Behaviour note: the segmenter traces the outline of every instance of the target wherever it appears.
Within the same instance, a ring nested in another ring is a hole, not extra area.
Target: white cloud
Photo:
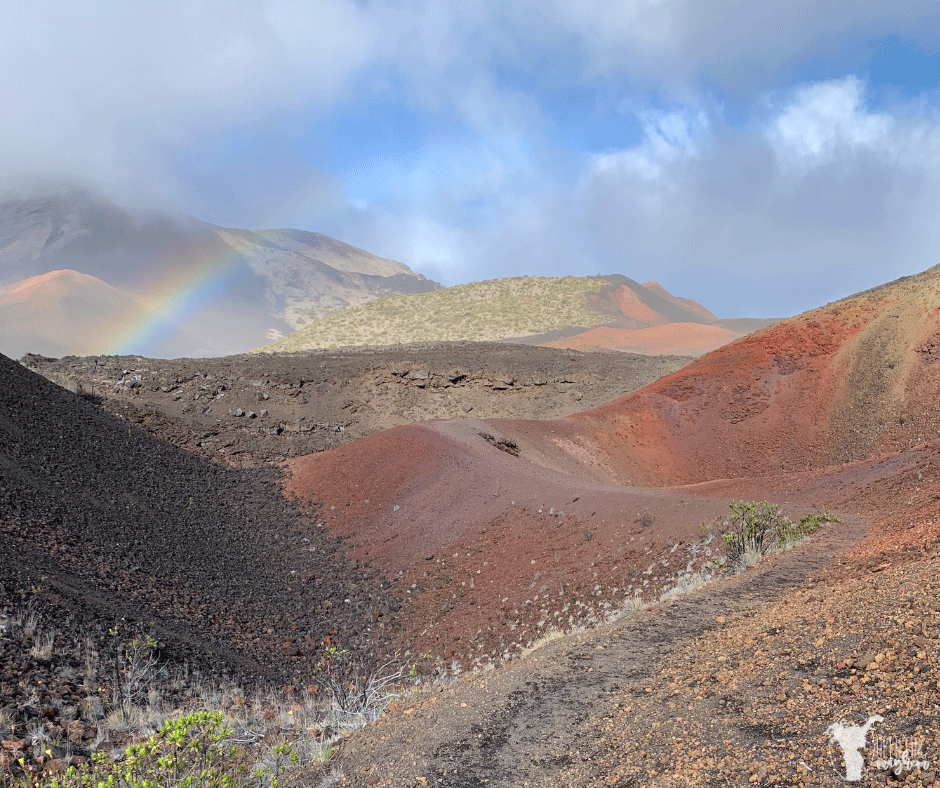
[[[766,115],[748,127],[730,128],[719,112],[692,105],[658,113],[639,109],[642,137],[634,146],[581,160],[580,180],[564,180],[570,163],[493,149],[490,168],[464,150],[452,154],[468,170],[459,175],[441,162],[442,181],[430,179],[407,199],[382,207],[380,222],[367,219],[359,227],[382,252],[425,265],[424,272],[452,281],[504,275],[620,272],[641,280],[654,277],[681,294],[692,294],[721,315],[783,316],[933,265],[940,253],[940,121],[918,102],[875,112],[866,107],[864,84],[852,77],[797,88],[778,104],[766,102]],[[476,200],[489,207],[484,220],[472,225],[461,211]],[[514,166],[495,166],[502,156]],[[470,173],[479,164],[479,179]]]
[[[575,35],[585,57],[585,68],[592,73],[616,72],[658,86],[667,86],[679,92],[693,90],[705,80],[729,91],[750,94],[770,88],[774,79],[808,57],[831,58],[850,70],[867,62],[870,55],[869,39],[891,32],[905,37],[911,35],[936,43],[940,23],[933,0],[902,0],[892,3],[821,3],[816,0],[638,0],[618,3],[585,3],[574,0],[555,0],[542,7],[557,37]]]
[[[779,155],[809,164],[816,164],[849,154],[865,151],[886,150],[895,147],[894,130],[894,119],[886,113],[870,113],[863,105],[863,85],[859,79],[850,77],[807,86],[798,91],[796,97],[772,123],[769,136]]]
[[[627,177],[634,175],[645,181],[659,181],[667,168],[681,158],[694,157],[697,152],[697,141],[708,135],[709,121],[702,109],[691,108],[686,111],[659,112],[647,110],[639,112],[643,130],[642,143],[630,149],[605,153],[594,156],[588,173],[589,177]]]
[[[113,193],[163,198],[222,223],[286,222],[285,217],[393,257],[446,270],[449,280],[507,274],[615,271],[673,282],[722,279],[750,289],[756,313],[775,313],[788,303],[807,305],[929,265],[937,259],[940,140],[937,120],[926,103],[870,108],[860,77],[823,81],[791,90],[788,82],[807,60],[841,64],[849,75],[870,59],[870,37],[914,34],[929,44],[940,40],[940,18],[933,0],[841,4],[802,0],[639,0],[621,2],[390,0],[170,0],[157,4],[36,1],[3,6],[1,20],[9,33],[0,49],[0,181],[34,174],[89,179]],[[418,163],[363,162],[381,183],[353,206],[341,172],[324,172],[324,163],[300,160],[293,142],[327,116],[378,102],[403,106],[429,127],[425,148],[408,152]],[[626,105],[640,138],[593,157],[566,147],[553,133],[553,110],[542,98],[566,88],[608,90],[613,104],[624,96],[655,96]],[[805,272],[826,293],[787,294],[786,277]],[[717,94],[759,114],[745,122],[725,120]],[[714,285],[712,309],[730,314],[729,285]]]
[[[171,197],[181,175],[171,170],[177,152],[236,129],[287,114],[302,105],[307,113],[335,100],[363,65],[371,61],[378,34],[375,20],[354,11],[355,7],[340,0],[304,4],[292,27],[280,4],[195,2],[137,3],[63,3],[40,0],[26,4],[7,3],[2,18],[7,32],[0,56],[3,145],[0,151],[0,176],[63,175],[87,179],[124,192],[150,192]]]
[[[168,0],[154,5],[103,0],[95,4],[37,1],[5,4],[1,15],[7,34],[0,55],[3,148],[0,152],[0,177],[18,173],[56,173],[122,183],[125,191],[151,190],[169,197],[182,174],[171,170],[179,149],[197,147],[234,129],[272,124],[272,134],[286,135],[339,107],[367,103],[377,96],[453,120],[482,135],[511,128],[536,130],[546,122],[533,97],[505,74],[516,72],[534,86],[602,79],[627,86],[632,81],[690,98],[703,78],[732,90],[746,79],[763,86],[771,76],[814,49],[822,52],[852,43],[846,62],[865,62],[869,52],[855,40],[887,29],[937,37],[937,16],[933,2],[906,0],[892,4],[821,4],[804,0],[635,0],[613,4],[553,0],[534,6],[527,0],[356,2],[349,0]]]
[[[583,183],[582,219],[596,243],[596,255],[621,253],[635,270],[677,281],[715,277],[742,285],[749,283],[756,312],[778,312],[791,300],[803,308],[933,265],[940,253],[940,232],[931,217],[940,209],[940,127],[936,118],[915,105],[897,108],[892,114],[865,109],[863,84],[853,78],[799,88],[782,108],[771,111],[762,124],[736,131],[723,126],[720,117],[711,119],[712,134],[698,137],[700,145],[649,143],[650,133],[634,148],[598,158]],[[786,281],[798,273],[800,282],[814,282],[814,289],[798,295]],[[720,313],[730,314],[729,304],[715,304]],[[717,283],[711,288],[717,297],[723,288]],[[610,167],[611,160],[632,166]]]

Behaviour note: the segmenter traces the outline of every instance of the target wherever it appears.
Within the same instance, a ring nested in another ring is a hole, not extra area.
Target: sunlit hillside
[[[393,296],[334,312],[303,327],[292,335],[264,347],[263,351],[289,351],[359,345],[378,345],[438,341],[476,340],[481,341],[535,335],[569,326],[593,326],[602,322],[598,313],[588,308],[584,294],[599,290],[609,283],[605,279],[581,277],[513,277],[466,284],[425,293]]]

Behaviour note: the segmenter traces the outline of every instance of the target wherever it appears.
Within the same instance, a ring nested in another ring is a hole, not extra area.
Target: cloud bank
[[[40,1],[3,8],[10,35],[2,51],[0,181],[4,186],[65,179],[89,183],[118,199],[172,205],[210,221],[233,226],[295,226],[327,233],[404,262],[447,284],[502,275],[619,272],[695,296],[721,315],[784,315],[937,263],[938,129],[936,75],[940,14],[931,2],[832,4],[801,1],[638,0],[624,3],[524,2],[199,2],[66,4]],[[925,67],[907,70],[913,82],[902,86],[877,75],[884,62],[903,50]]]

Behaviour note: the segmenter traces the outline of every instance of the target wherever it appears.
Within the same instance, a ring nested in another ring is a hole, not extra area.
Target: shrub
[[[731,501],[731,516],[723,522],[717,521],[707,530],[716,530],[721,536],[727,557],[731,566],[741,568],[757,562],[763,556],[773,551],[784,550],[803,540],[825,523],[842,522],[827,511],[806,516],[796,524],[782,514],[778,505],[767,502],[743,502]]]
[[[147,786],[232,786],[236,784],[230,775],[226,775],[221,765],[226,749],[223,744],[224,739],[233,733],[224,726],[222,714],[202,711],[173,720],[167,720],[158,732],[142,743],[129,746],[125,752],[123,762],[111,764],[103,753],[95,754],[89,766],[69,769],[63,778],[50,783],[50,788],[77,788],[81,786],[117,785],[132,788]]]
[[[329,716],[330,723],[336,730],[349,731],[357,730],[378,719],[400,694],[405,680],[405,669],[396,657],[375,669],[367,666],[360,658],[332,647],[328,650],[323,667],[317,674],[318,682],[332,698],[332,712]]]
[[[842,524],[842,521],[827,510],[810,515],[808,515],[801,519],[797,527],[801,536],[808,536],[815,532],[822,525],[830,523]]]
[[[96,753],[90,765],[77,768],[71,766],[64,776],[49,783],[49,788],[89,788],[119,786],[130,788],[241,788],[245,786],[268,786],[276,788],[283,772],[298,761],[290,742],[281,742],[273,747],[274,758],[253,771],[232,759],[236,752],[232,730],[226,727],[221,712],[198,711],[176,719],[166,721],[158,732],[145,741],[128,747],[121,762],[111,763],[104,753]]]

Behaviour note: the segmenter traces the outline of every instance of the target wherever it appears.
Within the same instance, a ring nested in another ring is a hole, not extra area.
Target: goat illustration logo
[[[833,723],[826,729],[830,742],[838,744],[842,750],[845,769],[845,781],[850,782],[861,781],[864,764],[864,758],[861,752],[867,745],[867,735],[872,725],[879,722],[883,722],[883,717],[877,714],[869,717],[863,725],[847,724],[843,719]]]

